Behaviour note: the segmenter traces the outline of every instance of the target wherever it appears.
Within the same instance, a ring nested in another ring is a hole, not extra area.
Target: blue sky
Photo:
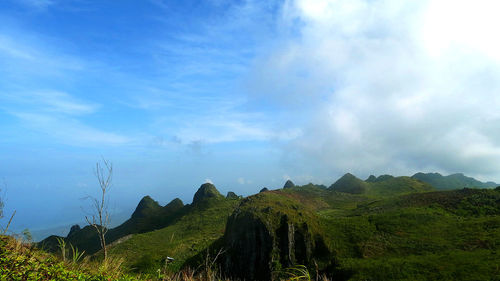
[[[176,1],[5,0],[0,3],[0,175],[8,213],[17,210],[13,230],[38,229],[81,221],[88,202],[81,199],[99,191],[92,169],[102,156],[113,163],[115,171],[110,203],[115,214],[130,214],[141,197],[148,194],[163,204],[178,196],[187,204],[200,184],[210,180],[224,193],[231,190],[244,195],[252,194],[264,187],[279,188],[288,177],[300,184],[311,182],[329,185],[347,171],[363,177],[373,174],[409,175],[417,171],[460,172],[486,180],[500,181],[500,116],[498,109],[500,105],[500,41],[495,34],[500,22],[494,13],[499,7],[495,1],[398,1],[394,0]]]

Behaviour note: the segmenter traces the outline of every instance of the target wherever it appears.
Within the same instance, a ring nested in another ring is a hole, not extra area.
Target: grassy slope
[[[173,224],[162,229],[142,234],[136,234],[131,238],[110,248],[110,254],[126,257],[125,265],[135,271],[152,272],[162,267],[164,259],[168,256],[176,259],[168,267],[173,271],[178,270],[187,259],[197,254],[223,235],[227,218],[231,213],[240,200],[220,198],[209,198],[193,206],[187,206],[186,214]]]
[[[367,191],[366,195],[373,196],[390,196],[407,194],[412,193],[416,193],[427,192],[435,190],[432,186],[428,184],[414,179],[406,176],[399,177],[389,178],[385,180],[369,183],[369,188]]]
[[[500,280],[500,271],[498,266],[500,259],[500,192],[488,190],[478,190],[474,192],[437,192],[392,198],[368,204],[357,209],[350,216],[322,216],[324,225],[328,230],[330,244],[340,261],[340,270],[355,280]]]

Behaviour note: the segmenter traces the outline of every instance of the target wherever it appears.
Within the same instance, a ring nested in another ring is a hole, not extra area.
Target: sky
[[[6,216],[17,211],[11,227],[14,232],[27,228],[34,231],[81,222],[91,203],[85,198],[98,195],[99,189],[93,169],[104,158],[113,164],[113,183],[109,193],[111,212],[115,214],[115,225],[129,216],[142,196],[149,195],[164,205],[177,196],[188,204],[199,185],[212,181],[223,194],[231,190],[244,196],[256,193],[263,187],[280,188],[288,178],[298,184],[315,183],[329,185],[348,171],[364,179],[371,174],[411,175],[417,172],[464,173],[482,180],[500,181],[500,39],[498,34],[500,2],[493,0],[354,0],[208,1],[132,0],[115,1],[67,0],[1,0],[0,8],[0,185]]]

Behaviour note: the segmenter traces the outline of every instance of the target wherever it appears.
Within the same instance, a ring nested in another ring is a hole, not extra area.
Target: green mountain
[[[361,194],[366,192],[368,188],[368,184],[360,179],[349,173],[347,173],[339,179],[328,188],[334,191],[342,192],[354,194]]]
[[[155,201],[148,196],[144,196],[141,200],[130,218],[122,224],[114,228],[108,230],[106,237],[107,243],[110,244],[119,239],[132,234],[148,232],[156,229],[160,229],[168,225],[180,217],[185,210],[184,205],[180,199],[176,198],[166,205],[162,207]],[[55,252],[59,251],[57,238],[63,238],[69,245],[69,243],[88,254],[93,254],[101,249],[100,243],[94,228],[88,225],[83,228],[75,224],[71,229],[67,236],[63,237],[52,235],[37,243],[41,247],[51,252]]]
[[[431,185],[440,190],[448,190],[466,188],[492,188],[498,186],[498,184],[493,182],[482,182],[475,179],[471,177],[468,177],[461,173],[452,174],[447,176],[443,176],[438,173],[423,173],[419,172],[412,176],[412,178],[425,182]]]
[[[193,200],[193,204],[197,204],[208,198],[219,198],[223,197],[212,183],[205,183],[200,186],[200,187],[195,194]]]
[[[346,174],[329,187],[311,184],[261,192],[248,197],[222,196],[212,184],[203,184],[194,195],[192,204],[184,205],[177,199],[163,207],[148,196],[141,199],[130,220],[108,232],[110,258],[124,258],[123,269],[127,273],[155,276],[159,269],[174,273],[187,268],[196,269],[209,267],[220,272],[220,276],[242,280],[277,280],[290,278],[290,268],[299,265],[305,266],[313,277],[324,276],[330,280],[498,280],[500,259],[500,189],[466,189],[447,191],[437,191],[429,184],[412,177],[370,176],[365,182],[351,174]],[[96,257],[101,256],[95,231],[88,226],[81,228],[75,225],[65,239]],[[166,265],[169,256],[175,260]]]
[[[330,190],[340,192],[370,196],[392,196],[417,192],[427,192],[435,189],[430,185],[421,181],[406,176],[396,177],[388,175],[383,175],[376,177],[372,175],[365,181],[362,180],[349,173],[347,173],[329,187]]]

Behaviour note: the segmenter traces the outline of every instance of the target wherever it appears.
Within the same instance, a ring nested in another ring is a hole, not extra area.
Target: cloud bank
[[[337,175],[349,171],[363,176],[372,173],[410,173],[420,170],[435,170],[443,172],[463,172],[480,177],[485,176],[500,178],[500,110],[500,42],[494,28],[500,25],[500,19],[491,11],[497,11],[499,4],[494,1],[454,1],[340,0],[286,1],[282,10],[280,43],[270,54],[260,57],[255,64],[249,83],[249,90],[261,98],[286,108],[289,112],[288,118],[304,124],[301,135],[285,145],[285,159],[298,165],[311,166],[325,174]]]

